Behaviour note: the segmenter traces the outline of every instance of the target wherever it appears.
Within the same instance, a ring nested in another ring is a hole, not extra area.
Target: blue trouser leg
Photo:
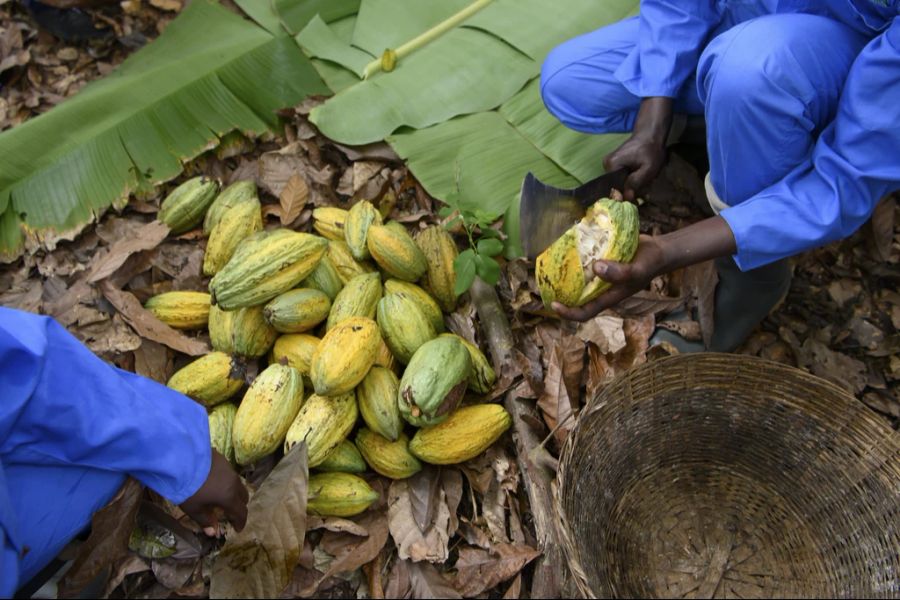
[[[541,91],[544,104],[551,113],[569,128],[586,133],[619,133],[632,131],[641,98],[630,93],[615,77],[615,72],[629,52],[634,48],[638,30],[638,17],[633,17],[572,39],[555,48],[548,55],[541,70]],[[675,111],[687,114],[703,114],[703,107],[694,84],[694,79],[690,79],[675,102]]]
[[[69,541],[90,524],[92,514],[108,503],[125,481],[125,474],[82,467],[60,466],[6,465],[5,469],[11,505],[17,518],[21,542],[29,549],[22,560],[19,581],[19,585],[24,585],[56,556]]]

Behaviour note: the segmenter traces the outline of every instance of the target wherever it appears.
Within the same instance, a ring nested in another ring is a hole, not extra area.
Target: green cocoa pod
[[[319,471],[327,472],[362,473],[367,469],[366,464],[361,454],[353,442],[345,439],[315,468]]]
[[[349,209],[344,229],[345,240],[354,258],[359,261],[365,260],[370,257],[366,242],[368,229],[372,225],[382,225],[382,216],[370,201],[362,200]]]
[[[252,196],[228,209],[217,222],[209,236],[203,262],[203,274],[210,276],[215,275],[230,259],[240,242],[253,234],[263,230],[263,226],[260,203],[256,197]]]
[[[376,314],[377,304],[382,295],[382,286],[380,277],[378,273],[366,273],[355,277],[347,282],[343,289],[339,292],[332,305],[327,320],[326,331],[350,317],[359,316],[374,319]]]
[[[403,423],[399,410],[397,399],[399,387],[399,381],[396,375],[388,368],[377,366],[373,366],[356,390],[360,413],[364,421],[370,429],[391,441],[398,439],[403,427]]]
[[[301,282],[301,287],[311,289],[316,289],[325,293],[333,303],[338,293],[342,290],[344,284],[327,253],[320,261],[316,268],[306,279]]]
[[[384,226],[373,225],[369,227],[367,237],[367,247],[372,257],[379,266],[392,277],[405,281],[416,281],[427,271],[427,262],[423,253],[403,226],[395,222],[390,222]]]
[[[331,307],[331,301],[325,293],[318,290],[299,288],[281,294],[266,304],[263,313],[267,322],[279,332],[286,333],[300,333],[310,330],[327,318]]]
[[[373,470],[382,475],[396,480],[408,478],[420,471],[422,466],[418,459],[409,452],[408,448],[409,438],[402,432],[396,441],[391,441],[376,433],[362,427],[356,435],[356,445],[366,462]]]
[[[204,218],[203,228],[204,234],[209,235],[227,211],[233,207],[251,200],[255,199],[258,207],[259,204],[256,185],[254,181],[250,180],[242,180],[231,184],[223,190],[218,195],[209,207]]]
[[[313,210],[313,228],[322,236],[329,240],[344,241],[344,227],[348,214],[347,210],[336,207],[320,207]]]
[[[412,357],[401,379],[398,395],[398,403],[401,415],[409,423],[417,427],[437,424],[445,420],[448,414],[457,408],[464,395],[471,370],[471,358],[465,346],[457,339],[450,337],[439,337],[423,344]]]
[[[188,231],[201,223],[208,208],[215,198],[218,190],[218,183],[214,180],[199,176],[191,179],[183,183],[173,190],[163,201],[157,216],[158,220],[166,224],[174,234],[179,234]]]
[[[230,320],[233,352],[240,356],[253,358],[265,355],[272,347],[279,333],[265,320],[262,305],[234,310]]]
[[[367,273],[375,272],[375,268],[367,261],[356,261],[353,257],[348,245],[342,239],[329,241],[328,250],[328,256],[342,282],[345,284],[351,279],[359,275]]]
[[[314,394],[308,397],[300,409],[287,432],[284,444],[284,452],[288,453],[294,445],[305,440],[307,444],[308,458],[308,466],[312,468],[318,466],[348,435],[357,421],[358,412],[355,394],[351,392],[345,395],[328,398]]]
[[[389,279],[384,284],[384,291],[385,295],[392,294],[397,294],[404,295],[414,302],[415,302],[432,324],[437,333],[443,332],[445,328],[442,312],[437,300],[416,284],[395,279]]]
[[[472,344],[463,338],[454,334],[447,333],[440,336],[454,337],[464,344],[468,351],[472,362],[472,368],[468,383],[468,388],[472,391],[478,394],[486,394],[491,391],[496,380],[496,374],[487,358],[478,347]]]
[[[274,363],[261,372],[248,389],[236,413],[232,434],[236,460],[239,465],[247,465],[273,452],[281,445],[290,426],[300,409],[303,398],[303,384],[301,374],[291,367]]]
[[[379,494],[373,490],[365,480],[353,473],[321,473],[310,476],[308,483],[308,491],[307,512],[322,516],[349,517],[362,513],[379,498]]]
[[[234,451],[232,439],[232,431],[234,418],[236,414],[237,408],[233,403],[224,403],[218,405],[210,411],[208,417],[210,434],[211,446],[231,462],[234,462]]]
[[[389,294],[379,301],[377,311],[377,320],[382,336],[395,358],[404,364],[408,364],[416,350],[424,343],[436,337],[436,333],[432,324],[413,299],[406,295],[398,294]]]
[[[425,255],[427,263],[427,269],[421,281],[421,286],[436,299],[444,312],[450,313],[455,310],[457,299],[455,292],[456,278],[454,262],[458,254],[458,250],[452,236],[441,226],[430,226],[419,233],[416,238],[416,242]]]

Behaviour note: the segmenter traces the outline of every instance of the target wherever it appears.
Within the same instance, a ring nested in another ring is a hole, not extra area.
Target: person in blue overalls
[[[240,530],[247,518],[248,492],[226,458],[211,449],[206,409],[187,397],[149,379],[115,368],[102,361],[51,318],[0,307],[0,597],[10,597],[55,557],[66,544],[89,525],[92,514],[111,499],[129,475],[176,504],[207,530],[215,530],[219,510]]]
[[[631,137],[603,160],[606,170],[625,168],[631,172],[624,197],[631,200],[661,171],[667,137],[688,114],[705,116],[710,171],[705,184],[713,216],[667,235],[642,237],[632,264],[596,263],[595,272],[615,285],[605,295],[581,308],[554,306],[562,316],[582,321],[644,288],[653,277],[692,264],[715,258],[718,275],[715,328],[709,350],[730,351],[736,348],[787,292],[792,275],[786,258],[852,234],[869,218],[881,196],[900,188],[900,0],[712,0],[693,2],[643,0],[640,15],[567,41],[549,53],[541,71],[541,91],[546,108],[569,128],[588,133],[631,132]]]

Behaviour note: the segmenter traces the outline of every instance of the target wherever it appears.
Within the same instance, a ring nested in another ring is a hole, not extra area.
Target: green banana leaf
[[[111,204],[123,203],[131,192],[168,180],[181,172],[183,162],[216,145],[220,137],[234,130],[256,135],[277,126],[276,110],[296,104],[308,95],[330,93],[306,57],[286,30],[275,27],[279,19],[266,2],[243,0],[257,24],[230,11],[211,0],[195,0],[170,24],[160,38],[130,57],[110,75],[87,86],[80,93],[45,114],[0,134],[0,260],[9,260],[19,254],[25,234],[39,239],[44,231],[62,232],[83,226]]]

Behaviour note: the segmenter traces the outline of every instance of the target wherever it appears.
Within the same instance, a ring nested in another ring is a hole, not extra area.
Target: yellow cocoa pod
[[[357,447],[368,465],[376,472],[392,479],[405,479],[419,472],[422,468],[422,463],[408,451],[409,438],[402,432],[396,441],[391,441],[380,435],[366,428],[361,428],[357,434],[355,442]]]
[[[208,328],[211,344],[214,350],[228,354],[234,354],[234,350],[232,333],[233,325],[233,317],[236,311],[225,311],[214,305],[210,307],[208,322]]]
[[[259,357],[265,355],[272,347],[279,334],[264,318],[263,305],[234,310],[231,319],[232,348],[235,354],[246,357]]]
[[[415,284],[395,279],[388,279],[384,285],[384,291],[385,295],[392,294],[398,294],[406,296],[415,303],[422,311],[432,324],[436,332],[441,333],[445,328],[442,311],[437,301],[422,288]]]
[[[511,426],[512,418],[500,404],[479,404],[460,408],[453,412],[441,423],[420,429],[409,443],[409,451],[424,462],[441,465],[460,463],[478,456],[493,444]]]
[[[362,317],[352,317],[343,321],[327,332],[312,358],[310,376],[316,393],[323,396],[339,396],[353,390],[366,375],[374,363],[381,341],[381,337],[377,324],[373,320]]]
[[[396,360],[387,345],[382,339],[376,356],[375,365],[386,368],[393,371],[396,365]]]
[[[300,333],[310,330],[328,317],[331,306],[331,301],[325,293],[318,290],[299,288],[281,294],[266,304],[263,313],[267,322],[278,331],[284,333]]]
[[[370,257],[366,242],[368,229],[372,225],[382,225],[382,216],[371,202],[362,200],[349,209],[345,223],[344,232],[345,240],[354,258],[360,262]]]
[[[416,238],[416,242],[424,254],[427,262],[427,270],[421,281],[421,286],[436,299],[444,312],[449,313],[454,312],[457,301],[457,297],[454,290],[456,282],[454,262],[458,254],[457,246],[450,234],[441,226],[431,226],[421,231]]]
[[[212,407],[228,399],[240,390],[244,383],[244,366],[238,359],[221,352],[212,352],[192,362],[173,374],[167,383],[167,386],[190,397],[208,407]]]
[[[344,227],[348,214],[347,210],[336,207],[320,207],[313,210],[313,228],[321,235],[329,240],[344,240]]]
[[[368,262],[359,262],[354,259],[347,244],[343,240],[337,241],[332,240],[328,244],[328,256],[338,275],[345,286],[350,280],[359,275],[376,271]]]
[[[328,242],[320,237],[284,229],[278,229],[273,231],[256,233],[242,241],[227,264],[212,278],[209,287],[213,301],[225,310],[229,310],[262,304],[295,286],[313,272],[326,250]]]
[[[397,360],[404,364],[408,364],[413,355],[420,346],[437,336],[432,324],[419,307],[417,303],[408,296],[399,294],[390,294],[381,299],[378,304],[377,315],[377,322],[384,340]]]
[[[285,365],[273,364],[261,372],[248,389],[236,413],[233,429],[233,440],[236,463],[243,465],[247,465],[271,453],[281,445],[290,426],[300,409],[303,398],[303,384],[301,375],[297,370]]]
[[[344,284],[327,253],[322,258],[314,271],[305,279],[301,283],[301,287],[311,289],[316,289],[325,293],[333,303]]]
[[[258,200],[254,195],[228,209],[221,217],[210,233],[205,252],[203,266],[203,274],[210,276],[215,275],[230,259],[240,242],[263,229],[260,204]]]
[[[374,319],[376,314],[377,305],[382,295],[382,285],[379,273],[365,273],[349,280],[334,300],[327,318],[326,331],[349,317],[358,316]]]
[[[278,337],[274,344],[269,362],[286,364],[296,369],[303,375],[308,378],[312,357],[321,340],[314,336],[306,334],[286,334]]]
[[[361,473],[366,470],[366,464],[362,456],[356,446],[350,441],[345,439],[316,467],[318,471],[325,472]]]
[[[397,400],[399,385],[399,378],[390,370],[383,367],[373,366],[356,390],[360,413],[364,421],[370,429],[391,441],[395,441],[402,431],[403,424]]]
[[[250,199],[255,199],[259,207],[256,184],[253,180],[243,180],[233,183],[219,193],[208,209],[205,216],[203,226],[204,234],[208,236],[229,209]]]
[[[379,266],[391,276],[404,281],[416,281],[424,274],[427,269],[426,257],[403,226],[395,222],[391,222],[384,226],[374,225],[369,227],[367,238],[367,246],[372,257]]]
[[[487,358],[478,347],[468,341],[460,336],[450,333],[446,333],[438,337],[452,337],[456,338],[464,344],[468,351],[471,359],[472,369],[468,381],[468,388],[472,391],[478,394],[486,394],[491,391],[496,380],[496,376],[495,372]]]
[[[233,423],[237,408],[233,403],[223,403],[213,408],[210,412],[208,416],[210,434],[211,446],[231,462],[234,462],[234,451],[232,439],[232,435]]]
[[[202,292],[188,291],[173,291],[155,295],[147,300],[144,307],[156,316],[159,320],[176,329],[187,330],[202,329],[207,326],[210,307],[210,295]]]
[[[306,440],[308,455],[308,464],[310,468],[318,466],[348,435],[356,423],[358,415],[357,402],[353,391],[341,396],[327,398],[314,394],[307,398],[287,432],[284,444],[284,452],[286,453],[296,444]]]
[[[218,188],[218,182],[203,176],[198,176],[184,182],[174,189],[162,202],[157,216],[158,220],[166,224],[171,229],[172,233],[179,234],[188,231],[201,223],[208,208],[215,199]]]
[[[362,513],[379,498],[379,494],[373,490],[365,480],[355,474],[334,472],[316,474],[309,477],[307,511],[312,514],[323,516],[348,517]]]

